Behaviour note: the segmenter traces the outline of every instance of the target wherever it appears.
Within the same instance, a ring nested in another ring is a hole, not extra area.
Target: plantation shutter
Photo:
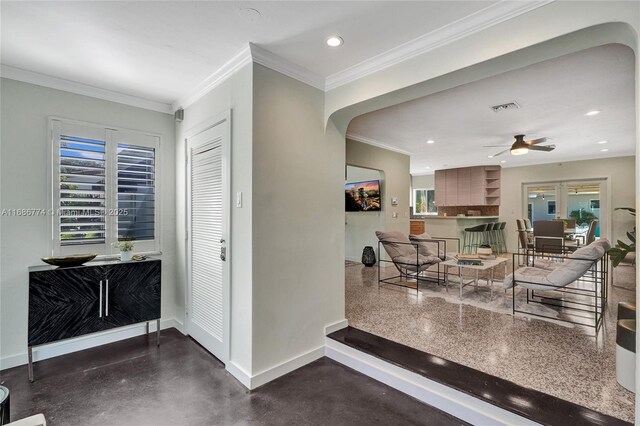
[[[119,240],[127,239],[135,241],[134,251],[138,253],[158,252],[160,248],[158,234],[158,194],[156,177],[158,172],[157,155],[160,140],[158,136],[135,132],[122,131],[89,124],[51,118],[52,166],[51,170],[52,188],[51,212],[52,236],[52,254],[59,255],[90,252],[100,254],[114,254],[119,251],[113,244]]]
[[[117,147],[117,174],[118,184],[117,189],[118,211],[118,239],[137,240],[153,240],[155,236],[155,149],[146,147],[119,143]]]
[[[83,244],[105,244],[105,214],[106,144],[104,140],[97,140],[61,135],[59,145],[59,215],[60,219],[59,232],[61,246]]]

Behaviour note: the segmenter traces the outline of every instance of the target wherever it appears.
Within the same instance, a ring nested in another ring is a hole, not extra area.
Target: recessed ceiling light
[[[424,167],[427,169],[428,169],[432,168],[429,166]]]
[[[426,143],[428,144],[432,144],[436,142],[433,140],[427,140]]]
[[[594,110],[590,111],[583,115],[588,116],[593,116],[598,114],[601,112],[598,110]]]
[[[501,163],[506,163],[506,160],[501,160]]]
[[[606,148],[599,150],[602,152],[606,152],[609,150]]]
[[[344,42],[342,38],[338,36],[331,36],[326,39],[327,46],[328,45],[331,47],[337,47],[343,44],[343,42]]]
[[[488,155],[488,158],[494,158],[494,155]]]
[[[603,141],[599,141],[598,144],[606,144],[609,142],[606,140],[601,140]]]

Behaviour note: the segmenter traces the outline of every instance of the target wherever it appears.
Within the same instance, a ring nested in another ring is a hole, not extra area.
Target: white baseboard
[[[332,333],[336,331],[347,327],[348,325],[348,319],[344,319],[338,322],[325,326],[325,336]]]
[[[242,368],[236,364],[232,361],[230,361],[225,364],[225,369],[239,381],[243,385],[248,389],[251,389],[251,375]]]
[[[225,366],[226,370],[248,389],[252,390],[318,359],[325,355],[325,347],[321,346],[308,352],[293,358],[280,364],[265,370],[252,376],[252,375],[232,361],[229,361]],[[341,329],[347,327],[348,323],[346,319],[342,320],[324,327],[325,335]]]
[[[146,333],[146,327],[144,323],[134,325],[105,331],[49,344],[33,348],[33,360],[34,362],[74,352],[99,346],[142,335]],[[0,369],[3,370],[14,367],[27,364],[29,355],[25,352],[4,357],[0,361]],[[176,319],[163,319],[160,325],[161,329],[175,328],[182,332],[184,327],[182,323]],[[150,331],[156,331],[156,321],[150,321]]]
[[[472,424],[487,425],[538,425],[536,423],[503,409],[407,370],[347,346],[329,338],[326,338],[325,355],[330,358],[378,381],[386,384],[425,403],[451,414],[460,419]]]
[[[255,389],[273,380],[299,368],[324,356],[325,349],[323,345],[308,352],[295,357],[275,366],[262,371],[252,376],[232,361],[228,362],[225,366],[228,372],[241,382],[244,386],[250,390]]]

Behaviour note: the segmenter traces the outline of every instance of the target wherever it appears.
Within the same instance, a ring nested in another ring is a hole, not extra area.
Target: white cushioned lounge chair
[[[532,315],[543,316],[532,312],[519,310],[516,304],[516,286],[526,288],[527,304],[533,302],[582,311],[594,314],[593,324],[570,320],[561,320],[579,324],[595,327],[597,331],[602,323],[602,314],[606,305],[608,262],[604,259],[611,246],[608,240],[603,238],[597,240],[586,246],[580,248],[568,256],[552,256],[548,259],[541,259],[534,255],[532,266],[521,267],[505,277],[504,282],[504,289],[513,288],[513,313],[519,312]],[[559,291],[563,293],[563,297],[559,299],[548,294],[541,295],[540,291],[545,292]],[[579,286],[571,286],[576,282],[580,282]],[[514,264],[516,264],[516,255],[514,255]]]

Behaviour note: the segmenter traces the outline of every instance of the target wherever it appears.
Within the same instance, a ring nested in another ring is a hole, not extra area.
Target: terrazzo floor
[[[488,288],[479,288],[477,292],[471,287],[465,288],[464,298],[459,301],[457,286],[447,292],[431,283],[421,283],[418,297],[414,289],[386,285],[378,288],[377,267],[369,268],[357,263],[346,262],[346,315],[349,325],[406,345],[581,405],[630,422],[634,422],[634,394],[617,384],[615,368],[615,330],[618,301],[635,300],[635,291],[610,286],[605,321],[596,338],[593,329],[577,326],[568,326],[548,321],[510,314],[510,295],[505,295],[501,283],[502,273],[494,284],[493,299]],[[634,268],[622,266],[614,269],[616,285],[632,287],[635,282]],[[397,272],[393,267],[382,267],[383,277]]]

